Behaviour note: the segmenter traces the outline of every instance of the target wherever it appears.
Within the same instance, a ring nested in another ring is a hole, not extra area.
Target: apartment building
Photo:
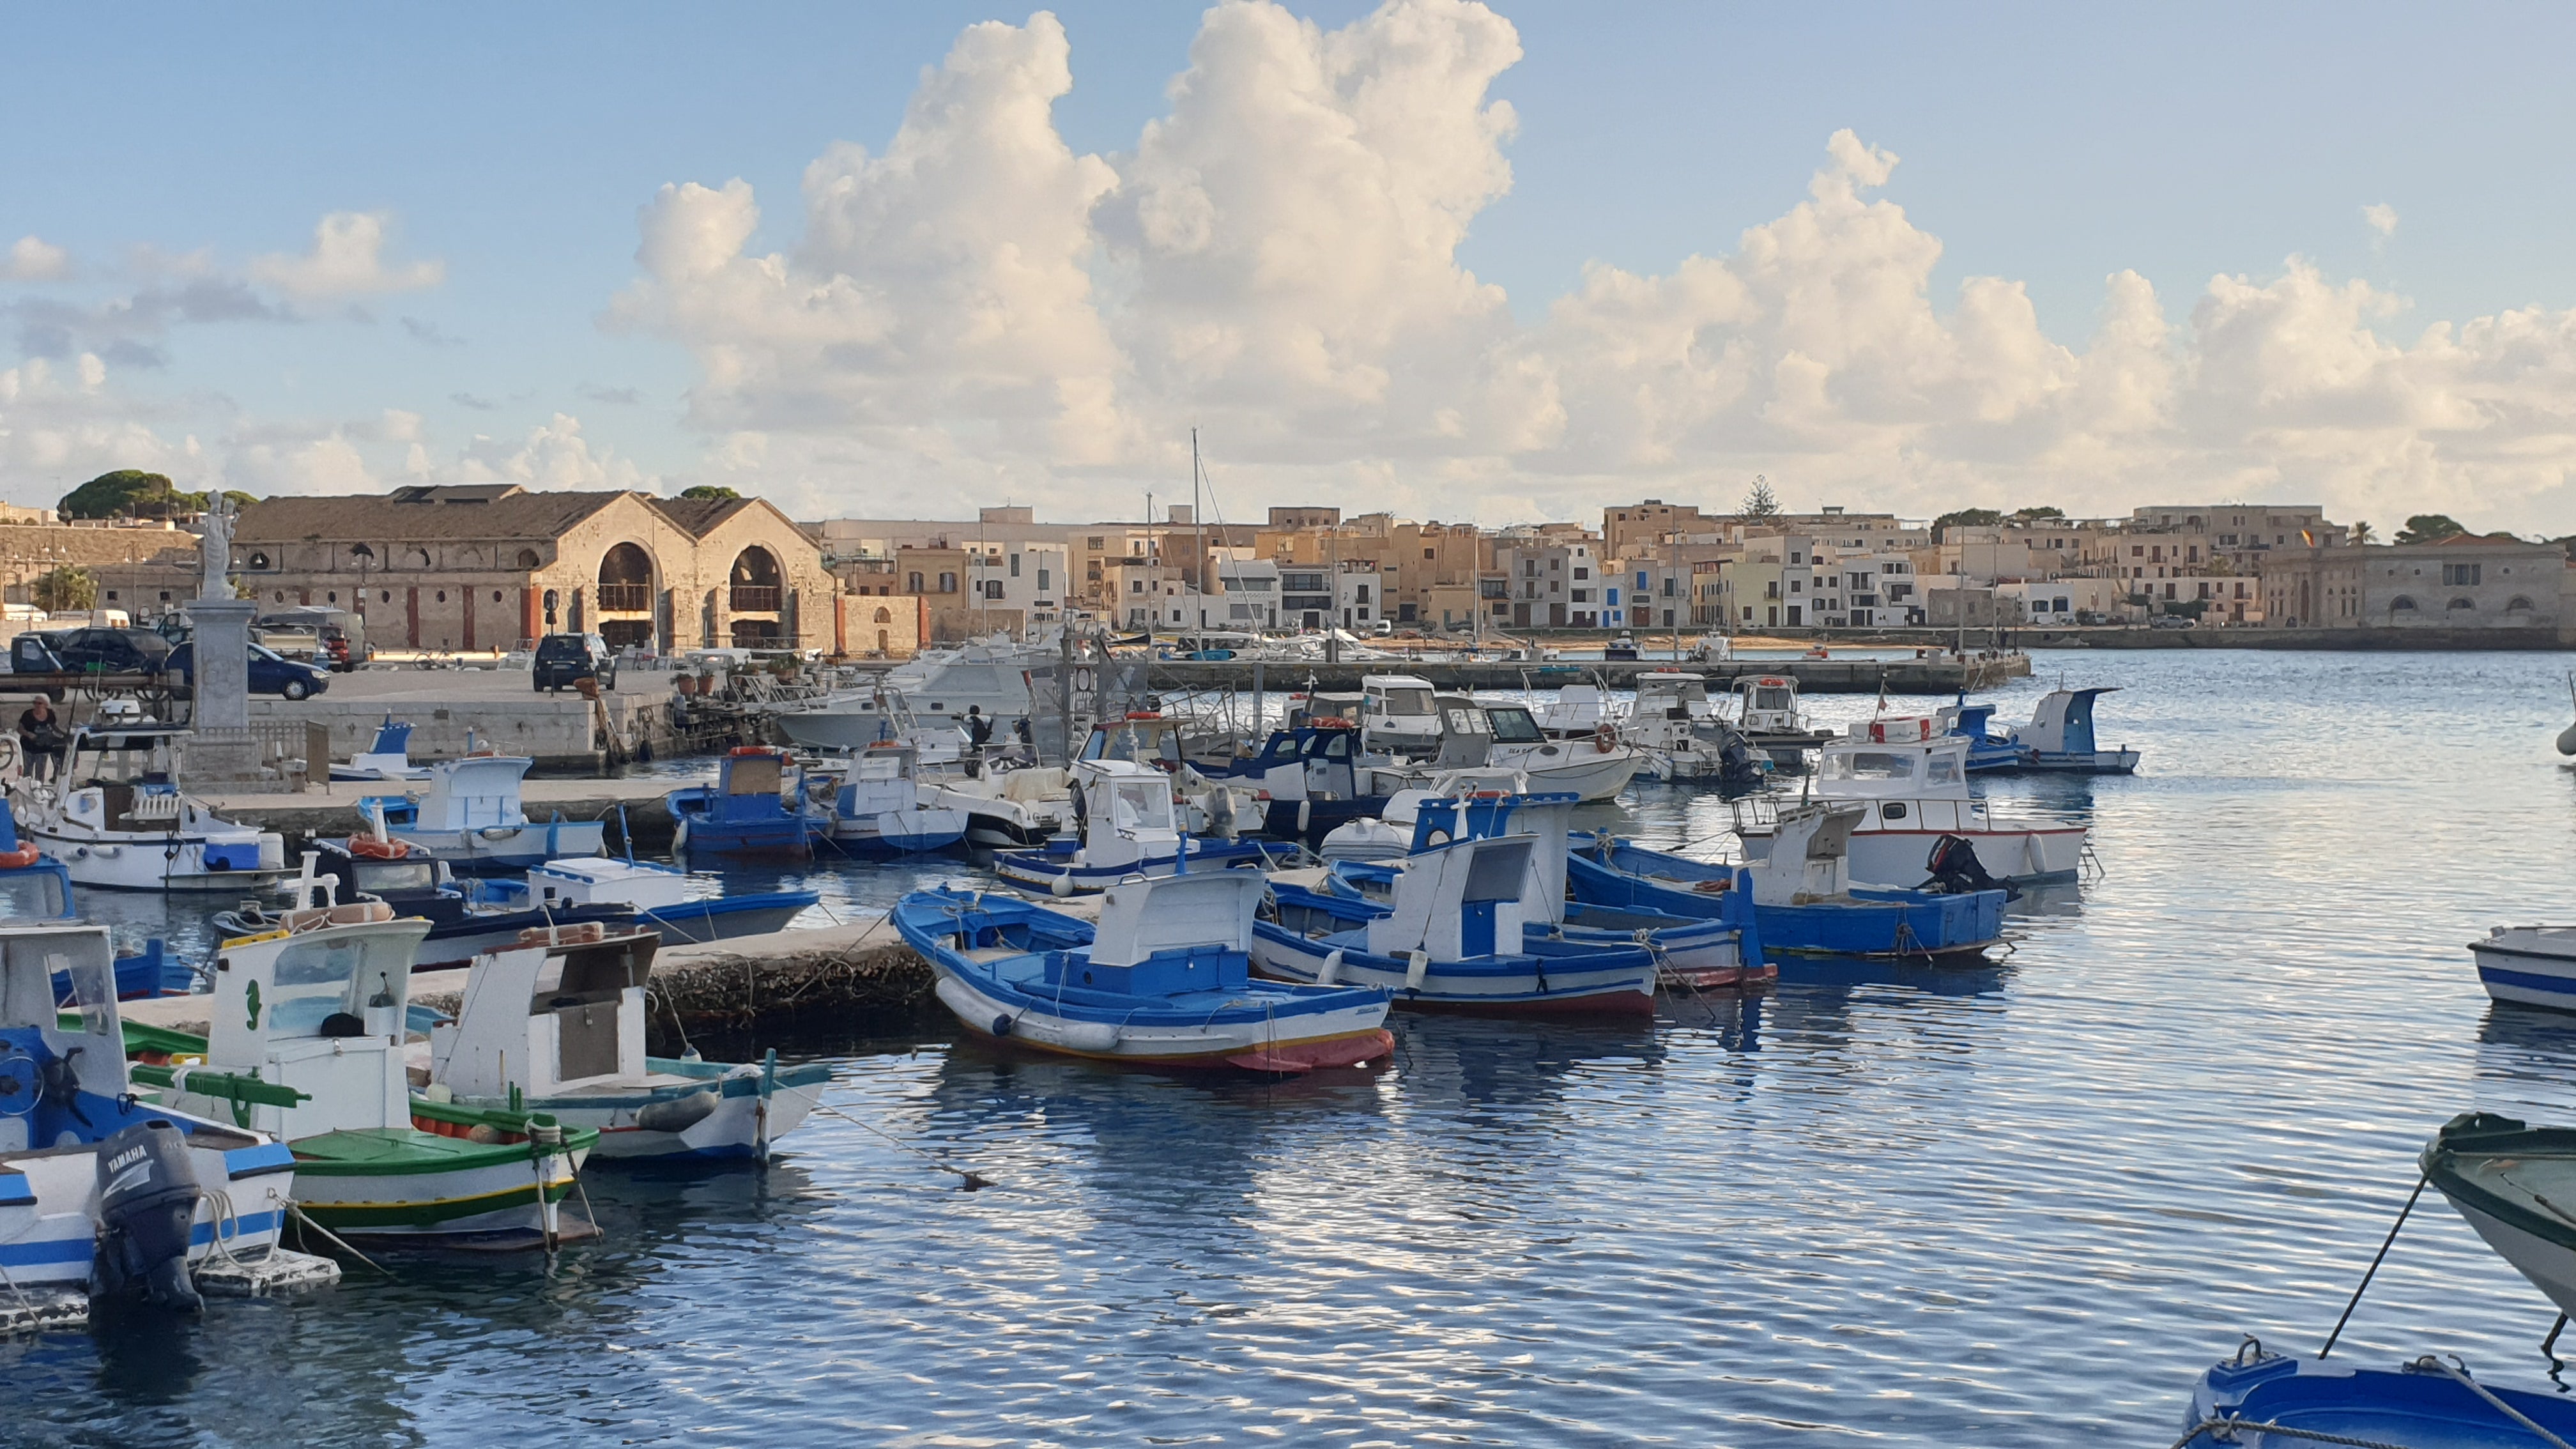
[[[1767,533],[1747,536],[1727,598],[1736,612],[1736,627],[1805,627],[1824,622],[1818,608],[1816,543],[1803,533]]]
[[[1600,549],[1604,557],[1622,558],[1673,536],[1704,536],[1717,534],[1726,520],[1705,516],[1697,505],[1674,505],[1655,498],[1637,504],[1619,505],[1604,509]]]

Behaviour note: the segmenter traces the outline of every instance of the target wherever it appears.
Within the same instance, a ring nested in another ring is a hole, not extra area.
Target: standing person
[[[17,727],[23,773],[30,779],[47,780],[59,774],[67,739],[59,716],[55,714],[47,697],[39,694],[20,716]]]
[[[1013,754],[1022,764],[1035,767],[1039,760],[1034,746],[1033,731],[1029,718],[1022,716],[1015,720],[1012,731],[1016,743]]]
[[[980,714],[980,706],[970,705],[964,724],[970,743],[969,777],[978,776],[985,746],[989,743],[992,732],[992,720]]]

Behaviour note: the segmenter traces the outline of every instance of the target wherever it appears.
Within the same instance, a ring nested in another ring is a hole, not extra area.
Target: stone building
[[[2275,547],[2262,561],[2260,575],[2267,622],[2279,627],[2342,628],[2559,628],[2569,572],[2568,558],[2560,546],[2465,534],[2421,545]]]
[[[552,632],[597,632],[613,644],[671,651],[716,646],[839,649],[838,585],[825,569],[818,544],[763,499],[676,500],[632,492],[534,492],[512,484],[404,487],[382,495],[274,498],[245,509],[234,540],[232,566],[242,591],[268,605],[312,604],[351,607],[365,617],[371,647],[468,651],[509,649]]]

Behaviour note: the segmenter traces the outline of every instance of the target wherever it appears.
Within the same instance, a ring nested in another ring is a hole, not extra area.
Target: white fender
[[[1409,953],[1409,963],[1405,979],[1405,987],[1410,990],[1419,990],[1424,983],[1431,958],[1427,950],[1418,949]]]
[[[1311,798],[1301,798],[1298,805],[1297,820],[1297,830],[1302,835],[1308,830],[1311,818]]]
[[[1322,986],[1331,986],[1337,984],[1339,970],[1344,960],[1344,950],[1337,947],[1327,955],[1318,970],[1315,979],[1315,984]]]

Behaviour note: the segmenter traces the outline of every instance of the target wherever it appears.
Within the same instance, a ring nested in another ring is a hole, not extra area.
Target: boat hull
[[[1847,849],[1851,880],[1858,883],[1909,890],[1921,886],[1928,877],[1927,862],[1936,843],[1943,835],[1955,835],[1972,843],[1981,866],[1996,880],[2017,886],[2075,882],[2079,877],[2086,831],[2080,827],[2020,830],[1881,830],[1853,831]],[[1748,830],[1742,836],[1747,856],[1767,859],[1772,837],[1760,830]]]
[[[580,1145],[541,1155],[524,1144],[468,1144],[426,1132],[393,1130],[367,1133],[340,1132],[289,1143],[297,1157],[294,1194],[302,1212],[316,1224],[342,1236],[469,1242],[498,1246],[529,1245],[542,1240],[548,1220],[557,1222],[559,1237],[585,1236],[596,1229],[558,1211],[590,1150],[586,1133]],[[387,1152],[352,1151],[352,1138],[396,1139]]]
[[[601,854],[604,844],[604,821],[562,821],[448,831],[397,828],[389,831],[391,837],[448,864],[458,873],[473,874],[524,870],[553,859]]]
[[[1392,1054],[1392,1035],[1381,1026],[1387,1006],[1383,1000],[1339,1010],[1305,1014],[1278,1021],[1136,1026],[1054,1019],[985,992],[956,972],[942,971],[936,993],[962,1024],[977,1035],[1048,1053],[1169,1068],[1240,1068],[1253,1071],[1292,1072],[1363,1064]]]
[[[1264,975],[1299,984],[1375,986],[1388,992],[1396,1005],[1405,1009],[1508,1016],[1652,1014],[1657,971],[1652,956],[1640,949],[1584,951],[1561,958],[1524,954],[1429,962],[1417,975],[1408,962],[1305,936],[1266,921],[1257,924],[1251,959]]]
[[[97,1249],[96,1151],[39,1151],[24,1155],[0,1153],[0,1266],[10,1283],[24,1287],[87,1283]],[[191,1141],[187,1157],[200,1185],[223,1194],[232,1211],[218,1215],[213,1197],[200,1197],[192,1224],[188,1260],[197,1264],[215,1253],[219,1238],[224,1250],[239,1256],[258,1256],[277,1243],[290,1199],[293,1165],[284,1148],[269,1144],[228,1150]]]
[[[952,809],[915,809],[836,818],[829,835],[834,845],[844,853],[854,855],[904,855],[929,853],[955,846],[967,837],[969,822],[965,812]]]
[[[2406,1364],[2389,1371],[2267,1353],[2251,1343],[2203,1375],[2182,1423],[2187,1435],[2175,1449],[2314,1449],[2319,1443],[2406,1445],[2418,1449],[2534,1449],[2576,1437],[2576,1406],[2563,1395],[2500,1386],[2480,1378],[2475,1389],[2439,1369]],[[2536,1436],[2514,1416],[2537,1426],[2555,1439]],[[2284,1432],[2266,1432],[2260,1425],[2279,1425]]]
[[[65,866],[75,885],[93,889],[258,895],[288,876],[283,869],[230,867],[220,864],[221,856],[238,853],[238,842],[215,842],[204,836],[150,836],[137,834],[112,837],[73,835],[37,828],[23,828],[25,840]],[[216,843],[219,863],[209,865],[206,847]]]
[[[1847,898],[1782,906],[1754,905],[1754,917],[1765,956],[1784,954],[1940,962],[1972,960],[2000,943],[2004,891],[1948,895],[1856,887]],[[1575,896],[1586,903],[1687,917],[1720,918],[1735,906],[1726,898],[1749,888],[1750,873],[1620,846],[1614,860],[1635,863],[1636,869],[1621,868],[1580,852],[1568,858],[1568,884]],[[1648,869],[1673,872],[1669,877],[1644,874]]]
[[[1059,853],[1053,850],[1010,852],[995,857],[994,872],[1015,887],[1042,894],[1096,894],[1130,877],[1162,878],[1180,873],[1181,856],[1151,857],[1114,866],[1094,866],[1083,863],[1079,850]],[[1267,858],[1260,845],[1194,839],[1190,839],[1187,857],[1191,871],[1258,865]]]
[[[2469,945],[2482,984],[2493,1001],[2508,1004],[2576,1012],[2576,928],[2523,928],[2510,929]]]
[[[525,1110],[548,1113],[569,1128],[591,1128],[600,1134],[593,1160],[639,1162],[764,1160],[777,1139],[801,1125],[817,1104],[830,1072],[820,1063],[781,1068],[771,1075],[756,1067],[650,1059],[650,1068],[656,1075],[691,1075],[701,1079],[691,1084],[640,1089],[614,1088],[523,1099]],[[703,1095],[715,1099],[702,1117],[691,1111],[676,1114],[689,1119],[675,1130],[659,1123],[690,1098]],[[459,1099],[472,1106],[501,1107],[506,1103]]]
[[[638,922],[657,929],[667,944],[691,944],[773,933],[787,929],[794,919],[820,899],[815,892],[780,892],[753,896],[725,897],[639,911]]]

